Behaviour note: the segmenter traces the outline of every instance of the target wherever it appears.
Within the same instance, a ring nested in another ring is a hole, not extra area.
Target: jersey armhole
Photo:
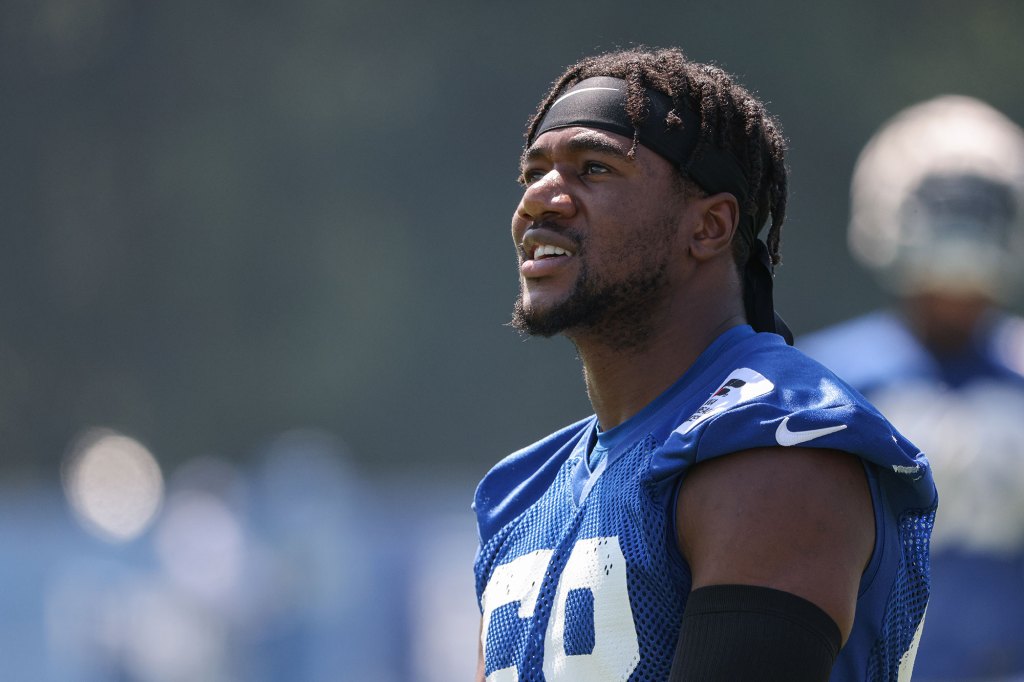
[[[860,458],[868,482],[872,505],[874,524],[874,541],[871,555],[861,579],[858,594],[858,598],[870,589],[881,565],[886,544],[886,524],[884,523],[886,502],[881,489],[878,467],[865,459]]]
[[[689,564],[683,555],[678,540],[679,536],[677,512],[679,496],[683,482],[688,472],[684,471],[674,479],[672,495],[668,496],[670,505],[666,512],[669,517],[666,527],[669,529],[666,541],[670,546],[668,556],[692,582],[692,577]]]

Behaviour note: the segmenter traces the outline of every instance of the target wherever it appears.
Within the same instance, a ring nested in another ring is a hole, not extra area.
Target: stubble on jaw
[[[628,351],[642,349],[653,335],[652,311],[668,292],[669,246],[672,234],[667,223],[657,231],[643,253],[627,260],[634,260],[630,275],[617,281],[610,281],[592,272],[585,259],[585,247],[582,242],[577,257],[581,257],[581,267],[575,285],[565,300],[546,310],[535,310],[526,303],[523,282],[513,308],[511,326],[526,335],[549,337],[563,332],[570,338],[583,335],[599,340],[602,345],[614,351]]]

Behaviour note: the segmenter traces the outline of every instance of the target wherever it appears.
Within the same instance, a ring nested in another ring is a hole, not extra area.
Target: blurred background
[[[128,0],[1,0],[0,5],[0,499],[0,661],[11,680],[458,680],[473,675],[478,621],[472,572],[476,533],[470,506],[475,483],[498,458],[590,412],[573,349],[562,339],[525,341],[506,326],[516,289],[515,259],[508,233],[523,126],[543,92],[564,67],[587,53],[638,44],[681,46],[693,59],[717,62],[766,100],[790,139],[791,197],[776,304],[797,335],[882,305],[886,296],[849,255],[845,242],[850,174],[858,152],[878,125],[908,104],[943,93],[973,94],[1023,122],[1024,4],[1008,0],[827,3],[738,1],[727,3],[394,3],[345,0],[132,2]]]

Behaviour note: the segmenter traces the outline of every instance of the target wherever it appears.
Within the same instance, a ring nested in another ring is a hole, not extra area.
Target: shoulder
[[[903,378],[929,376],[935,373],[934,363],[897,314],[887,310],[879,310],[796,338],[796,346],[811,357],[823,364],[861,391],[870,391],[874,386]]]
[[[824,362],[826,358],[842,359],[841,350],[851,350],[866,344],[873,345],[890,342],[897,340],[902,343],[909,338],[910,334],[900,317],[891,310],[876,310],[796,337],[796,346],[813,357]]]
[[[481,542],[485,542],[497,531],[520,514],[547,489],[564,463],[568,459],[582,439],[588,435],[595,421],[592,416],[568,426],[502,459],[486,474],[479,484],[474,497],[473,508],[476,514]]]
[[[705,402],[675,428],[664,442],[652,468],[655,477],[678,475],[694,464],[737,452],[758,448],[789,448],[798,446],[847,452],[889,470],[912,477],[925,477],[928,464],[923,454],[894,428],[862,395],[834,373],[796,348],[779,342],[761,341],[730,357],[722,370],[713,374],[710,382],[701,388],[706,396]],[[926,495],[931,483],[925,483],[922,493]]]
[[[668,439],[696,446],[699,460],[742,449],[796,445],[796,433],[804,434],[802,442],[811,441],[806,435],[814,432],[813,447],[830,447],[849,440],[852,433],[874,433],[879,429],[888,430],[888,422],[861,394],[833,372],[800,350],[780,341],[765,340],[728,359],[728,364],[710,377],[711,381],[702,387],[707,397],[704,403],[675,429]]]

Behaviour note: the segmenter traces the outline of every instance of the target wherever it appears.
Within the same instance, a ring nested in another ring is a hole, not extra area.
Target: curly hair
[[[672,99],[673,107],[666,119],[666,126],[678,128],[684,123],[675,112],[689,103],[698,111],[701,123],[694,155],[698,155],[709,145],[730,151],[737,159],[750,189],[747,205],[740,207],[742,212],[754,218],[755,234],[770,216],[771,222],[765,240],[773,264],[780,264],[781,227],[784,221],[787,199],[787,170],[784,159],[786,142],[778,122],[766,110],[764,104],[719,67],[690,61],[679,49],[650,49],[641,47],[588,57],[572,65],[555,81],[529,121],[525,135],[528,144],[533,141],[541,120],[558,96],[569,87],[587,78],[602,76],[621,78],[627,82],[626,111],[631,121],[638,127],[649,114],[646,87],[661,92]],[[747,261],[755,235],[747,235],[738,230],[733,249],[737,264],[741,266]],[[634,151],[638,140],[634,134]]]

